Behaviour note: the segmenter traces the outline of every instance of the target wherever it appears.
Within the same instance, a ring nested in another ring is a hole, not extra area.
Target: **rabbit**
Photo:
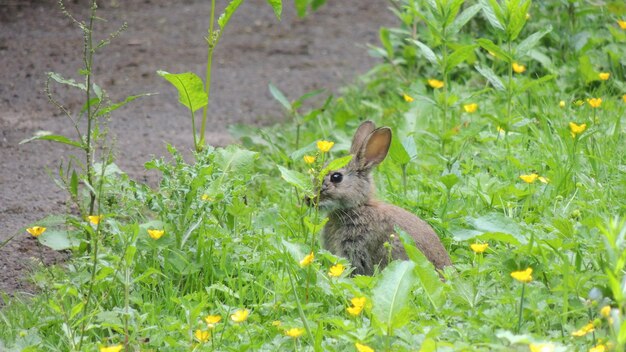
[[[375,186],[370,173],[373,168],[383,161],[388,152],[393,134],[389,127],[376,128],[372,121],[364,121],[355,132],[350,150],[353,157],[348,165],[338,170],[331,171],[324,177],[317,201],[321,209],[329,211],[328,220],[322,232],[322,244],[325,249],[336,255],[344,257],[350,260],[354,269],[353,274],[364,275],[373,275],[376,265],[382,270],[389,262],[389,249],[384,246],[385,241],[391,244],[391,259],[408,259],[402,244],[397,236],[391,236],[394,232],[394,226],[398,226],[412,237],[417,247],[437,269],[452,265],[448,254],[434,230],[424,221],[413,214],[399,207],[379,201],[374,198]]]

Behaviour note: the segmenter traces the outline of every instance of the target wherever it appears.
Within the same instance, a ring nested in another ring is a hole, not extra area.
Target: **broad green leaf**
[[[218,19],[218,24],[223,32],[230,19],[233,14],[243,2],[243,0],[232,0],[227,6],[224,11],[225,12],[221,14]]]
[[[465,241],[471,239],[494,240],[517,245],[527,243],[527,239],[523,236],[521,227],[511,219],[500,213],[490,213],[477,218],[471,217],[467,219],[468,224],[474,229],[452,229],[451,231],[456,241]]]
[[[416,264],[411,261],[394,261],[382,271],[378,282],[372,291],[372,300],[373,306],[372,313],[376,320],[384,325],[387,331],[391,331],[404,325],[410,320],[410,294],[414,286],[417,282],[415,271]]]
[[[271,83],[269,83],[269,89],[271,94],[274,98],[276,100],[286,109],[289,111],[292,111],[292,106],[290,102],[289,101],[280,90]]]
[[[477,39],[477,43],[482,47],[489,52],[493,54],[498,58],[507,62],[512,62],[512,60],[511,56],[496,44],[494,43],[489,39],[483,38]]]
[[[458,33],[464,25],[475,16],[482,8],[480,4],[474,4],[463,11],[453,22],[448,29],[448,33],[454,34]]]
[[[320,180],[324,178],[328,172],[333,170],[337,170],[345,166],[352,160],[353,156],[352,155],[348,155],[337,159],[335,159],[326,165],[320,172],[319,177]]]
[[[452,173],[447,174],[440,177],[440,181],[445,185],[448,190],[451,190],[454,185],[458,183],[459,179],[459,178],[456,174]]]
[[[499,18],[499,14],[501,13],[501,9],[495,0],[493,1],[483,0],[479,1],[481,8],[482,6],[483,13],[488,21],[491,25],[493,27],[500,30],[505,30],[504,26]]]
[[[454,22],[459,11],[465,0],[447,0],[444,6],[447,8],[443,11],[444,19],[443,24],[447,29]]]
[[[297,171],[288,169],[282,166],[278,165],[278,167],[281,173],[281,177],[288,183],[298,189],[310,194],[312,191],[312,185],[311,178]]]
[[[40,243],[54,250],[58,251],[67,249],[78,246],[81,242],[73,236],[73,234],[67,231],[55,230],[47,230],[37,238]]]
[[[510,1],[504,2],[508,8],[509,18],[509,22],[506,29],[508,40],[512,41],[516,40],[520,33],[526,23],[526,17],[528,9],[530,5],[530,1],[526,0],[520,1]]]
[[[448,72],[467,59],[471,56],[474,50],[478,46],[474,45],[466,45],[468,46],[463,46],[455,50],[448,58],[446,65],[447,65],[446,69]]]
[[[379,38],[381,42],[381,43],[385,49],[387,56],[388,59],[391,60],[393,59],[394,55],[393,45],[391,44],[390,33],[389,29],[385,27],[381,27],[379,31]]]
[[[582,76],[587,84],[592,82],[598,80],[598,72],[594,69],[589,56],[585,55],[581,55],[579,58],[579,70]]]
[[[282,7],[282,0],[267,0],[268,4],[272,7],[277,20],[281,21]]]
[[[193,112],[203,107],[208,104],[208,97],[204,89],[204,85],[201,79],[195,74],[190,72],[178,74],[173,74],[163,71],[157,71],[157,73],[173,85],[178,90],[179,96],[179,102],[185,106]]]
[[[475,66],[475,67],[477,71],[487,79],[495,89],[503,91],[505,90],[505,86],[504,85],[498,76],[488,67],[482,67],[478,65]]]
[[[535,47],[544,36],[552,31],[552,26],[548,25],[545,29],[534,33],[529,36],[520,43],[517,46],[515,50],[516,56],[519,57],[526,55],[531,49]]]
[[[233,173],[244,174],[250,172],[259,153],[240,148],[235,145],[230,145],[225,148],[220,148],[215,150],[215,162],[224,173]]]
[[[437,56],[432,49],[425,44],[417,40],[409,40],[412,42],[421,50],[425,58],[430,62],[434,64],[438,64],[438,60]]]
[[[78,88],[82,90],[86,90],[86,88],[85,84],[81,83],[77,83],[74,79],[66,79],[57,73],[53,72],[49,72],[48,75],[49,79],[52,79],[58,83],[67,85]]]
[[[395,162],[401,165],[407,165],[411,160],[410,156],[403,145],[398,139],[395,135],[392,139],[389,151],[389,157]]]
[[[20,145],[35,140],[47,140],[56,142],[72,146],[79,148],[83,148],[82,144],[78,142],[61,135],[54,135],[48,131],[37,131],[33,137],[23,140],[19,142]]]
[[[522,93],[525,92],[530,89],[538,86],[557,77],[556,75],[547,75],[540,78],[531,81],[524,84],[524,85],[517,89],[518,93]]]
[[[131,102],[136,99],[141,97],[153,95],[153,93],[143,93],[145,94],[141,94],[132,96],[128,96],[124,101],[114,104],[105,107],[99,110],[95,115],[96,117],[108,114],[117,109]]]

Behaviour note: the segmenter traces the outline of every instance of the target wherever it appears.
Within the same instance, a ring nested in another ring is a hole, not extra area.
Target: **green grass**
[[[533,3],[527,24],[522,23],[524,2],[510,1],[501,9],[468,1],[463,8],[470,20],[456,33],[447,32],[455,17],[454,2],[436,1],[444,11],[429,9],[427,3],[407,1],[395,9],[403,23],[399,28],[381,29],[381,48],[371,49],[384,60],[321,110],[301,114],[301,100],[284,96],[273,86],[272,92],[290,112],[295,122],[263,129],[233,125],[231,131],[243,144],[197,152],[194,163],[187,164],[172,146],[172,159],[150,161],[145,167],[160,171],[163,177],[157,190],[137,183],[112,168],[97,172],[98,208],[104,219],[98,226],[75,216],[45,219],[36,224],[49,227],[40,241],[74,249],[74,258],[60,268],[43,268],[33,277],[41,290],[33,297],[2,298],[8,303],[0,312],[0,349],[35,351],[77,350],[92,351],[103,346],[124,345],[126,351],[249,350],[294,350],[353,351],[357,342],[378,351],[527,350],[549,342],[555,351],[584,351],[602,343],[622,351],[626,342],[626,303],[623,290],[626,230],[626,109],[624,64],[626,33],[616,22],[626,18],[626,7],[618,1],[599,7],[582,1]],[[408,248],[411,261],[397,262],[373,277],[328,276],[331,265],[348,262],[321,249],[318,237],[325,215],[305,206],[302,199],[311,188],[306,174],[320,172],[323,158],[346,156],[353,131],[364,117],[393,128],[395,141],[387,159],[375,173],[379,197],[419,215],[436,229],[455,263],[441,282],[431,266],[415,249]],[[347,312],[354,297],[366,297],[365,308],[356,318]],[[324,139],[336,142],[330,156],[317,152],[314,142]],[[524,284],[511,278],[511,272],[532,268],[532,281]],[[251,311],[247,321],[235,324],[230,317],[239,308]],[[581,337],[571,335],[591,321],[596,330]],[[202,344],[194,337],[195,330],[210,330],[212,336]],[[573,137],[568,123],[587,124],[584,132]],[[469,249],[472,243],[489,243],[488,249],[480,255]],[[202,319],[209,314],[223,317],[212,329]],[[147,229],[161,229],[166,232],[158,241],[149,237]],[[524,73],[513,73],[510,67],[513,60],[528,67]],[[528,184],[518,176],[535,174],[546,178]],[[299,262],[312,251],[316,258],[310,266],[301,267]],[[426,81],[433,78],[444,81],[444,88],[432,89]],[[286,329],[302,328],[300,338],[285,336]],[[599,108],[591,108],[587,98],[603,98]],[[314,165],[305,165],[303,155],[317,155]],[[607,304],[613,308],[608,318],[599,313]],[[477,103],[476,112],[466,113],[464,105]],[[611,73],[607,81],[599,79],[599,72]],[[519,37],[509,35],[521,24]],[[451,66],[456,51],[459,60]]]

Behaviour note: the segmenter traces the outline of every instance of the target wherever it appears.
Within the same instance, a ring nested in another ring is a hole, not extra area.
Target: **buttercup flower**
[[[533,269],[530,267],[525,270],[519,271],[515,271],[510,274],[514,279],[520,282],[524,283],[528,283],[532,281],[532,273]]]
[[[591,98],[587,100],[589,101],[588,102],[591,107],[596,108],[600,107],[602,103],[602,99],[600,98]]]
[[[559,103],[559,107],[564,108],[566,104],[565,105],[565,101],[561,100]]]
[[[317,148],[323,153],[330,151],[334,144],[334,142],[330,141],[321,140],[317,142]]]
[[[374,352],[374,349],[366,345],[362,344],[361,344],[357,342],[356,344],[355,342],[355,346],[358,352]]]
[[[474,103],[470,103],[472,104],[467,104],[463,105],[464,110],[468,113],[472,113],[476,111],[478,107],[478,104]]]
[[[595,346],[590,349],[589,348],[589,352],[606,352],[608,350],[606,346],[607,345],[601,344]]]
[[[521,179],[525,182],[530,184],[534,182],[538,179],[539,175],[535,173],[531,173],[533,174],[521,175],[518,177]]]
[[[610,75],[610,73],[606,72],[602,72],[598,74],[598,76],[600,80],[604,80],[605,81],[609,79]]]
[[[405,93],[403,95],[404,100],[409,103],[414,101],[414,98]]]
[[[304,162],[307,164],[313,164],[315,162],[316,158],[315,156],[305,155],[303,158]]]
[[[148,229],[147,231],[149,235],[152,239],[157,240],[163,236],[164,232],[164,230]]]
[[[587,125],[584,123],[579,125],[573,122],[570,122],[569,124],[570,132],[573,138],[582,133],[586,130]]]
[[[526,66],[521,64],[516,63],[518,62],[513,62],[512,64],[512,68],[514,72],[518,73],[522,73],[526,71]]]
[[[35,237],[37,237],[44,233],[46,231],[46,227],[36,226],[32,226],[34,227],[27,228],[26,231],[30,234]]]
[[[202,194],[201,199],[201,200],[206,201],[213,201],[214,199],[207,194]]]
[[[122,350],[123,349],[123,345],[119,344],[121,345],[117,345],[105,347],[100,347],[99,350],[101,352],[118,352]]]
[[[474,243],[470,245],[471,250],[476,253],[479,254],[485,252],[489,245],[488,243],[481,244],[477,243]]]
[[[579,337],[587,335],[589,333],[594,331],[595,329],[593,323],[588,323],[580,329],[572,333],[572,336]]]
[[[210,329],[212,329],[216,326],[214,325],[218,323],[221,321],[221,316],[217,315],[207,315],[204,319]]]
[[[362,311],[364,307],[366,302],[366,298],[364,297],[355,297],[351,299],[352,306],[346,309],[348,313],[354,316],[358,316]]]
[[[605,305],[607,306],[602,307],[600,311],[600,314],[604,317],[606,318],[610,316],[611,308],[609,305]]]
[[[444,82],[436,79],[430,79],[429,78],[428,83],[431,87],[435,89],[439,89],[443,87],[444,86]]]
[[[249,315],[249,310],[247,309],[240,309],[230,316],[231,320],[236,323],[240,323],[246,321]]]
[[[531,343],[529,346],[531,352],[552,352],[555,350],[555,346],[553,344],[547,343],[536,343],[538,344]]]
[[[338,263],[340,264],[333,265],[330,269],[328,273],[329,276],[334,277],[338,277],[342,274],[345,269],[345,268],[342,264]]]
[[[622,29],[626,29],[626,21],[620,20],[617,21],[617,22],[620,28]]]
[[[87,217],[87,218],[91,224],[96,225],[97,225],[102,221],[103,217],[103,215],[95,216],[97,215],[91,215]]]
[[[208,331],[201,330],[197,330],[194,332],[194,336],[199,342],[203,343],[208,341],[210,337],[210,332]]]
[[[299,263],[301,267],[306,267],[310,265],[314,260],[314,254],[312,251],[311,253],[305,256]]]
[[[285,335],[294,338],[298,338],[304,333],[304,329],[302,328],[292,328],[290,329],[285,331]]]

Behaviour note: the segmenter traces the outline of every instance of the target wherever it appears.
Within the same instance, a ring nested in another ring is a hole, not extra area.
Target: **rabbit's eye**
[[[339,183],[342,181],[343,177],[342,173],[336,172],[330,176],[330,181],[333,183]]]

